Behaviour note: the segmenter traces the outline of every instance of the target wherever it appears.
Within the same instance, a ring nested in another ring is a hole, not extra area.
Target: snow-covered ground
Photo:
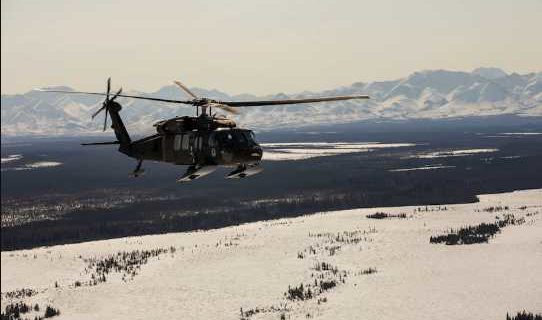
[[[23,158],[22,155],[18,154],[13,154],[15,155],[9,155],[4,158],[0,158],[1,163],[6,163],[14,161],[17,161]]]
[[[43,168],[54,167],[62,165],[62,163],[61,162],[51,161],[39,161],[37,162],[31,163],[26,165],[27,168],[32,169]]]
[[[253,223],[210,231],[134,237],[1,253],[2,311],[11,300],[6,297],[6,292],[23,288],[35,289],[37,294],[23,299],[28,303],[50,304],[61,311],[60,319],[241,319],[241,314],[249,319],[304,319],[308,317],[318,319],[504,319],[506,314],[524,310],[542,313],[542,189],[480,196],[480,203],[458,205],[361,209],[323,213],[296,218]],[[493,221],[506,213],[525,218],[525,224],[507,226],[486,244],[448,246],[429,243],[429,236],[440,234],[452,228]],[[102,258],[120,251],[147,250],[163,248],[169,251],[149,259],[133,278],[112,271],[107,274],[107,281],[89,286],[90,274],[84,269],[93,270],[85,259]],[[286,298],[285,293],[301,284],[306,288],[312,288],[313,298],[293,301]],[[365,216],[379,211],[394,214],[406,213],[407,218],[369,219]],[[335,281],[335,286],[320,294],[317,290],[319,281]],[[510,208],[489,212],[482,209],[499,206]],[[323,262],[330,264],[331,269],[315,267]],[[73,286],[77,280],[83,284],[79,287]]]
[[[490,148],[486,149],[481,148],[479,149],[472,149],[452,150],[440,151],[436,152],[424,153],[409,157],[411,158],[428,159],[437,158],[458,157],[469,156],[482,153],[494,153],[500,150],[494,148]]]
[[[542,135],[542,133],[540,132],[515,132],[511,133],[503,133],[503,135]]]
[[[330,156],[353,153],[369,152],[376,149],[397,148],[412,147],[417,145],[413,143],[390,143],[368,142],[302,142],[298,143],[265,143],[261,144],[265,149],[263,156],[263,160],[270,161],[299,160],[308,159],[318,157]]]
[[[434,166],[428,166],[420,167],[410,168],[392,169],[388,171],[393,172],[405,172],[410,171],[429,170],[444,169],[451,168],[455,168],[455,166],[450,166],[436,165]]]
[[[9,171],[13,170],[16,171],[31,170],[43,168],[49,168],[61,166],[63,163],[55,161],[37,161],[16,166],[4,167],[1,168],[1,171]],[[19,155],[15,155],[20,157],[13,157],[11,156],[7,158],[2,158],[3,163],[6,162],[17,161],[23,158]]]

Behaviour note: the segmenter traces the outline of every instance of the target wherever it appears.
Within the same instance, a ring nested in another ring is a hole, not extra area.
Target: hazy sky
[[[421,69],[471,70],[479,66],[498,66],[509,72],[542,71],[542,0],[415,0],[403,1],[379,0],[311,1],[307,0],[165,1],[103,1],[51,0],[45,1],[1,0],[1,89],[3,94],[24,92],[34,87],[57,84],[65,84],[80,89],[103,90],[106,78],[112,75],[114,84],[130,89],[153,91],[177,78],[191,86],[219,89],[234,94],[246,92],[258,94],[326,89],[361,81],[387,80],[404,76]]]

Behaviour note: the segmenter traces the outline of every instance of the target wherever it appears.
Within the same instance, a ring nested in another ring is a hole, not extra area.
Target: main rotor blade
[[[182,90],[195,99],[199,99],[197,98],[199,97],[192,92],[183,84],[180,81],[176,80],[175,79],[174,83],[179,86]]]
[[[244,107],[255,106],[278,105],[299,104],[306,103],[310,103],[332,101],[336,101],[356,99],[369,99],[370,97],[366,95],[356,95],[354,96],[344,96],[326,97],[316,98],[298,99],[276,100],[252,101],[218,101],[219,104],[221,104],[233,107]]]
[[[354,96],[344,96],[326,97],[316,98],[298,99],[276,100],[250,101],[216,101],[216,103],[232,107],[246,107],[255,106],[278,105],[298,104],[307,103],[311,103],[331,101],[335,101],[357,99],[369,99],[370,97],[366,95],[358,95]],[[157,98],[119,94],[116,96],[121,97],[162,102],[194,105],[194,100],[181,100]],[[66,93],[71,94],[86,94],[91,95],[108,96],[104,93],[90,92],[62,90],[52,90],[39,88],[33,90],[44,92]]]
[[[80,144],[84,146],[101,145],[113,145],[120,144],[120,142],[118,141],[113,141],[111,142],[103,142],[87,143],[82,143]]]
[[[239,111],[236,109],[230,106],[216,103],[212,103],[207,106],[214,108],[218,108],[227,112],[234,114],[239,114]]]
[[[132,98],[135,99],[147,100],[165,102],[171,103],[188,104],[192,105],[194,101],[190,100],[181,100],[167,99],[148,97],[129,95],[118,94],[118,97]],[[55,90],[43,89],[37,88],[39,89],[34,89],[35,91],[48,92],[62,93],[77,94],[86,94],[91,95],[106,96],[106,93],[88,92],[77,91],[61,90]]]

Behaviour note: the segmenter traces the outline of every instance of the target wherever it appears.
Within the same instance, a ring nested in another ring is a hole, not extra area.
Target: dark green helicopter
[[[237,127],[234,121],[223,116],[212,115],[212,108],[220,109],[237,115],[239,107],[298,104],[356,99],[369,99],[367,95],[342,96],[300,99],[257,101],[220,101],[197,96],[179,81],[174,81],[183,91],[193,98],[192,100],[175,100],[122,94],[122,87],[111,97],[111,78],[107,82],[107,89],[105,93],[40,89],[38,91],[106,96],[102,107],[93,114],[92,118],[96,117],[100,112],[105,111],[104,132],[107,128],[108,114],[111,118],[111,126],[118,140],[111,142],[87,143],[82,145],[103,145],[118,144],[120,152],[138,160],[137,166],[132,174],[135,178],[145,172],[141,167],[144,160],[158,161],[189,166],[184,175],[179,178],[177,182],[187,182],[204,176],[216,170],[218,166],[223,166],[236,168],[225,177],[231,179],[247,177],[258,173],[263,170],[260,164],[263,152],[261,147],[256,141],[253,131]],[[156,134],[133,141],[128,133],[119,113],[123,107],[115,101],[116,97],[121,97],[195,106],[197,116],[183,116],[160,121],[154,124],[157,130]]]

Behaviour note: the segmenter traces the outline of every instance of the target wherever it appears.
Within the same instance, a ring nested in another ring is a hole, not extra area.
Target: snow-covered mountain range
[[[404,78],[388,81],[364,83],[358,82],[351,85],[321,92],[305,92],[290,95],[278,94],[260,97],[247,94],[232,96],[218,90],[192,89],[200,96],[224,100],[278,99],[336,95],[367,94],[371,96],[371,100],[348,101],[316,104],[256,107],[243,109],[240,115],[233,117],[239,125],[262,129],[305,126],[323,123],[342,123],[370,119],[431,119],[512,114],[527,116],[542,116],[542,72],[523,74],[508,74],[497,68],[479,68],[471,72],[436,70],[416,72]],[[100,121],[92,122],[89,115],[101,105],[102,98],[91,96],[50,93],[31,91],[22,95],[1,95],[1,132],[3,136],[40,135],[72,135],[96,133],[100,131]],[[194,107],[175,105],[123,98],[118,100],[123,106],[122,116],[129,130],[139,133],[150,133],[153,129],[151,125],[154,121],[178,115],[194,115]],[[188,98],[176,85],[168,85],[155,92],[147,93],[132,91],[127,93],[178,99]]]

